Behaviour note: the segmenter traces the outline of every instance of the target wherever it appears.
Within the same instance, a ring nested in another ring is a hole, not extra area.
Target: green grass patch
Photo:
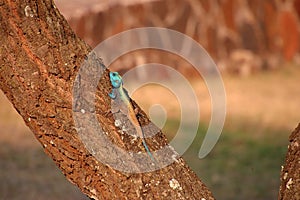
[[[257,130],[258,128],[246,128],[235,130],[224,129],[220,138],[213,150],[208,156],[201,160],[198,157],[198,153],[205,135],[207,127],[202,125],[199,129],[197,135],[192,144],[183,156],[189,165],[197,174],[201,179],[212,191],[216,199],[228,200],[249,199],[263,200],[268,199],[276,199],[279,191],[279,180],[281,165],[283,165],[288,143],[287,139],[287,135],[279,131],[264,130],[265,134],[255,134],[250,130]],[[177,131],[171,127],[176,127],[177,122],[175,120],[165,126],[166,132],[171,133]]]

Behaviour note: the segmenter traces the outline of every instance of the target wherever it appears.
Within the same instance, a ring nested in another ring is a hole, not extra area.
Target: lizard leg
[[[108,111],[103,112],[103,114],[106,118],[112,116],[113,112],[112,114],[111,110],[106,110]]]
[[[116,93],[114,89],[109,93],[109,95],[111,99],[115,99],[116,97]]]

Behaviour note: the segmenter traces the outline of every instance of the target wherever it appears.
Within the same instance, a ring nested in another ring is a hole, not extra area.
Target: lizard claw
[[[106,117],[106,118],[112,115],[112,113],[110,109],[109,111],[107,111],[103,113],[104,117]]]

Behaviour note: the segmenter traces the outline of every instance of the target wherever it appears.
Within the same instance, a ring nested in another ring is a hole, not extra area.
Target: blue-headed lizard
[[[154,160],[154,159],[148,147],[144,138],[144,134],[141,126],[137,118],[133,107],[130,101],[130,98],[127,91],[123,88],[123,83],[122,78],[119,74],[118,72],[110,72],[109,75],[112,86],[113,87],[111,93],[109,93],[110,98],[115,99],[116,99],[118,93],[120,99],[125,106],[126,106],[127,112],[128,113],[125,113],[128,117],[130,121],[134,127],[138,135],[142,140],[143,145],[149,156],[152,160],[153,162]]]

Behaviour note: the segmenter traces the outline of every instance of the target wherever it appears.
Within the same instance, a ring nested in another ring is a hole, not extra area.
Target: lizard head
[[[117,73],[119,72],[110,72],[109,74],[111,83],[114,88],[118,88],[123,84],[122,79],[122,77]]]

